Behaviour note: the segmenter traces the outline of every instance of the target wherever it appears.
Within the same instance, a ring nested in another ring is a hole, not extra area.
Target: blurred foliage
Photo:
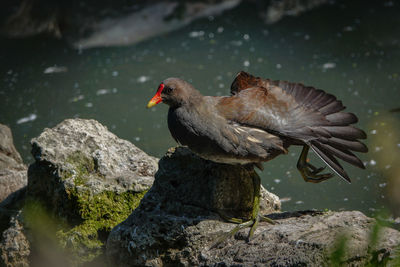
[[[381,114],[378,113],[370,123],[370,128],[373,129],[373,134],[369,135],[371,152],[376,154],[378,164],[377,166],[383,177],[385,177],[387,181],[386,190],[386,200],[391,212],[395,216],[400,216],[400,137],[400,122],[398,114],[391,114],[386,112]]]
[[[388,216],[383,211],[380,215],[375,218],[375,222],[372,224],[369,235],[369,241],[367,251],[367,259],[368,263],[364,266],[370,267],[381,266],[400,266],[400,244],[398,245],[397,250],[391,256],[389,251],[384,251],[378,249],[379,240],[382,235],[382,231],[384,227],[390,226],[388,222],[384,220],[380,219]],[[332,251],[329,256],[330,264],[329,266],[337,267],[342,266],[348,266],[346,260],[346,252],[350,247],[350,233],[343,233],[338,235]]]

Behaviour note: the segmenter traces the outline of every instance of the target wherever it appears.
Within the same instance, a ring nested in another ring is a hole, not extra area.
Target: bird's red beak
[[[160,103],[161,101],[162,103],[161,93],[164,88],[164,84],[162,83],[161,83],[158,88],[157,92],[152,99],[148,102],[147,107],[148,108],[150,108]]]

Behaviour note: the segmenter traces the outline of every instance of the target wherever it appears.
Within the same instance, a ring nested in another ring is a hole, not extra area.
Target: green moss
[[[71,192],[73,197],[77,203],[78,212],[83,222],[69,230],[62,230],[58,231],[57,235],[61,243],[62,247],[67,249],[84,261],[90,261],[103,252],[103,241],[98,233],[102,233],[107,236],[113,227],[127,218],[131,213],[139,204],[146,191],[141,193],[125,192],[121,194],[117,194],[113,192],[107,191],[94,195],[87,190],[77,193],[77,191]]]
[[[86,181],[89,174],[94,173],[99,177],[103,176],[101,174],[97,172],[97,167],[93,158],[90,158],[86,156],[86,155],[79,151],[76,151],[67,157],[67,163],[71,164],[74,170],[74,172],[73,173],[69,172],[65,172],[61,175],[63,180],[74,177],[74,184],[78,186],[79,185],[83,185]]]
[[[78,264],[92,260],[104,252],[104,243],[108,235],[112,228],[126,219],[139,204],[146,191],[138,193],[131,191],[124,192],[119,194],[111,191],[105,191],[95,194],[88,188],[86,184],[88,180],[105,178],[97,171],[97,165],[94,159],[85,155],[84,153],[77,151],[68,156],[66,161],[71,165],[72,169],[61,171],[60,180],[61,183],[68,179],[72,179],[74,185],[65,187],[66,197],[53,214],[59,217],[59,220],[65,220],[71,225],[67,226],[56,223],[58,227],[51,227],[51,232],[56,235],[57,242],[62,248],[74,256],[72,261]],[[29,213],[34,215],[34,211]],[[28,210],[36,210],[32,208]]]

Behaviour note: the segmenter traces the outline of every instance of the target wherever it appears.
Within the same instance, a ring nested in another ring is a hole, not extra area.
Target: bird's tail
[[[355,155],[350,151],[361,152],[368,152],[367,146],[357,139],[364,139],[367,137],[364,131],[351,125],[358,121],[357,117],[351,113],[341,112],[343,108],[341,101],[335,100],[320,108],[319,111],[325,115],[325,117],[329,123],[327,125],[315,127],[314,131],[318,131],[319,138],[309,141],[308,144],[317,155],[334,171],[341,177],[350,183],[350,179],[345,171],[336,158],[338,158],[360,168],[365,169],[363,162]]]

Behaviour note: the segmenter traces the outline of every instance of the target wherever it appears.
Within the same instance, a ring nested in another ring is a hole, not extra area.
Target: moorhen
[[[318,183],[332,177],[332,173],[321,173],[324,168],[317,168],[307,162],[307,155],[310,147],[334,172],[350,183],[350,178],[336,158],[341,159],[360,168],[365,168],[361,160],[350,151],[364,152],[368,151],[367,147],[357,139],[366,139],[365,132],[350,125],[359,121],[353,113],[341,112],[345,108],[336,97],[321,90],[295,83],[258,78],[241,70],[237,75],[231,86],[231,96],[204,96],[189,83],[178,78],[168,78],[159,85],[157,92],[147,105],[149,108],[161,102],[169,104],[168,119],[168,126],[172,136],[179,143],[187,146],[202,158],[216,162],[230,164],[251,164],[262,168],[261,162],[268,161],[281,154],[287,154],[289,145],[301,145],[303,149],[296,166],[306,182]],[[249,236],[253,233],[259,218],[258,214],[252,219],[253,226]],[[258,199],[254,203],[254,209],[258,212]]]

